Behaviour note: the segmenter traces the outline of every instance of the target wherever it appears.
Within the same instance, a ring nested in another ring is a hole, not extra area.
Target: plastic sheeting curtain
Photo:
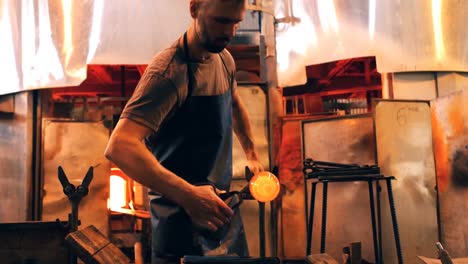
[[[378,72],[427,71],[468,71],[468,31],[464,28],[468,23],[468,2],[455,0],[326,0],[275,0],[275,16],[277,20],[276,37],[279,86],[290,86],[306,83],[306,75],[304,66],[355,57],[368,56],[376,56]]]
[[[76,1],[68,0],[58,1],[2,0],[0,3],[0,74],[1,80],[0,93],[3,94],[40,87],[71,86],[79,84],[86,77],[86,64],[88,60],[88,56],[93,54],[93,38],[96,34],[92,16],[95,6],[93,1]]]
[[[31,89],[79,85],[86,77],[86,64],[146,64],[159,51],[171,43],[183,32],[190,21],[187,1],[151,0],[128,1],[124,0],[90,0],[84,1],[62,0],[0,0],[0,95]]]
[[[86,64],[143,64],[148,62],[155,53],[168,45],[182,33],[190,21],[187,0],[141,0],[137,1],[119,0],[90,0],[84,1],[62,0],[0,0],[0,95],[28,89],[79,85],[86,77]],[[468,24],[468,10],[466,1],[450,0],[405,1],[387,0],[274,0],[277,25],[276,37],[279,85],[286,86],[305,83],[306,77],[304,66],[346,58],[376,55],[379,72],[421,71],[468,71],[468,31],[464,30],[464,25]],[[251,8],[271,12],[271,0],[248,0]]]
[[[79,85],[86,77],[86,64],[147,64],[156,53],[169,45],[182,34],[190,22],[188,0],[140,0],[136,1],[120,0],[89,0],[85,1],[63,0],[0,0],[0,95],[31,89],[70,86]],[[273,14],[273,0],[248,0],[248,8]]]

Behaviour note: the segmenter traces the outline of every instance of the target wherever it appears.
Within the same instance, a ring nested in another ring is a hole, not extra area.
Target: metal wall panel
[[[468,256],[468,205],[467,201],[468,197],[468,89],[465,93],[461,92],[453,93],[448,96],[439,98],[431,102],[433,137],[440,208],[440,216],[441,238],[443,245],[450,253],[452,257],[464,257]]]
[[[304,121],[302,125],[303,158],[311,158],[315,160],[343,163],[375,164],[375,146],[372,116],[368,115],[359,115],[339,118],[332,118],[310,121]],[[338,260],[342,259],[342,248],[353,242],[362,241],[363,258],[369,261],[374,261],[374,257],[368,188],[367,182],[349,182],[347,183],[330,183],[328,187],[327,234],[326,252]],[[318,253],[320,246],[321,214],[322,204],[322,185],[318,185],[316,194],[315,211],[312,242],[312,253]],[[310,197],[310,189],[308,192]]]
[[[58,166],[62,166],[70,182],[76,186],[80,185],[89,167],[94,167],[94,176],[89,188],[89,194],[82,199],[79,208],[79,218],[81,222],[80,229],[90,225],[96,226],[102,233],[107,234],[108,230],[108,218],[107,201],[109,193],[110,162],[103,156],[109,137],[109,130],[100,122],[73,122],[45,119],[43,123],[42,164],[43,187],[42,221],[53,221],[57,218],[63,221],[68,221],[68,215],[71,211],[71,205],[67,198],[59,181],[57,171]]]
[[[278,252],[280,256],[287,257],[305,256],[306,228],[304,210],[304,186],[302,168],[301,145],[301,119],[288,119],[284,118],[281,123],[280,142],[278,149],[277,163],[279,166],[279,177],[283,190],[279,208],[278,231]]]
[[[438,232],[436,204],[437,195],[435,190],[436,184],[435,168],[433,155],[430,108],[427,101],[378,101],[375,108],[375,126],[378,163],[383,173],[388,176],[393,175],[397,180],[393,182],[393,189],[404,263],[411,264],[420,263],[416,256],[421,255],[429,257],[436,257],[436,252],[434,244],[438,239]],[[383,239],[383,256],[386,263],[397,263],[397,259],[388,204],[382,200],[382,214],[383,236],[387,239]],[[386,192],[381,196],[386,198]]]
[[[33,116],[32,112],[33,106],[33,96],[32,92],[22,92],[14,95],[14,113],[8,114],[0,113],[0,198],[2,202],[0,204],[0,222],[17,222],[30,220],[31,199],[32,185],[32,154]]]

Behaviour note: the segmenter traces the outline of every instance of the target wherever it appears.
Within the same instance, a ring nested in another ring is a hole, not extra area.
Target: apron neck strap
[[[189,49],[188,47],[187,32],[185,32],[183,38],[184,52],[186,59],[187,73],[188,85],[187,98],[188,98],[192,95],[193,89],[193,74],[190,62]]]

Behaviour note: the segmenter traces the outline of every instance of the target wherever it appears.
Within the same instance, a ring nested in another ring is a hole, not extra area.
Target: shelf
[[[120,209],[114,209],[110,210],[112,214],[113,213],[117,213],[129,215],[135,216],[139,218],[145,219],[149,219],[150,218],[150,214],[149,211],[141,210],[135,210],[123,208],[118,208]]]
[[[313,93],[307,93],[311,95],[316,95],[324,97],[325,96],[331,96],[345,94],[362,92],[373,91],[381,90],[383,86],[379,85],[376,85],[372,86],[368,86],[356,87],[344,89],[326,91],[322,91]]]

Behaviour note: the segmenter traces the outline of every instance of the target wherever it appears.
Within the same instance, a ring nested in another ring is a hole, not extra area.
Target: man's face
[[[239,4],[239,1],[231,0],[207,0],[198,13],[196,21],[196,32],[200,40],[203,47],[208,51],[214,53],[219,53],[225,48],[236,33],[239,23],[244,18],[245,8],[244,4]]]

